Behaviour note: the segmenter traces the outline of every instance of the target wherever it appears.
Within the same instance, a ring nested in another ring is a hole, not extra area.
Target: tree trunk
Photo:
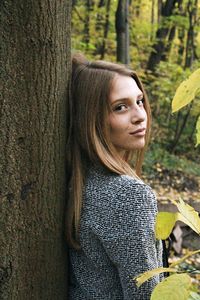
[[[168,38],[167,44],[165,48],[165,52],[164,50],[163,54],[161,58],[162,61],[167,61],[168,59],[168,57],[170,53],[173,41],[175,37],[176,30],[176,26],[174,25],[173,25],[170,30]]]
[[[99,57],[102,59],[104,59],[106,47],[106,42],[108,34],[109,26],[109,22],[110,10],[111,0],[107,0],[106,7],[106,18],[104,28],[103,40],[102,45],[100,51],[101,56]]]
[[[85,16],[84,31],[84,35],[83,40],[86,45],[86,50],[88,50],[90,39],[90,26],[89,28],[90,20],[90,0],[86,0],[86,12]]]
[[[167,0],[163,6],[162,4],[162,8],[161,15],[162,15],[161,24],[156,33],[156,38],[157,42],[153,45],[153,50],[150,55],[147,65],[147,69],[152,71],[154,72],[156,68],[156,67],[160,62],[162,59],[162,57],[166,51],[165,40],[169,32],[170,27],[169,23],[167,26],[165,20],[171,16],[175,7],[175,5],[177,1],[175,0]]]
[[[134,1],[135,3],[135,15],[138,19],[140,17],[140,13],[142,4],[141,2],[143,1],[140,0]]]
[[[155,17],[155,0],[152,0],[151,3],[151,33],[150,40],[152,41],[154,37],[154,31]]]
[[[158,24],[160,24],[161,19],[162,5],[162,0],[158,0],[158,11],[156,12],[158,12],[157,16]]]
[[[183,62],[184,53],[185,47],[185,30],[184,26],[178,26],[177,30],[179,42],[178,50],[177,63],[178,64],[182,66]],[[178,4],[179,10],[179,15],[185,17],[186,15],[186,13],[183,7],[183,0],[179,0]]]
[[[103,14],[98,12],[96,18],[95,30],[97,31],[101,31],[102,28],[104,24],[103,24],[104,22],[103,21],[104,17]],[[101,8],[105,6],[105,0],[100,0],[98,4],[98,8]]]
[[[197,0],[193,1],[194,0],[189,0],[188,3],[188,8],[187,6],[189,17],[189,26],[187,34],[186,53],[185,64],[185,68],[190,68],[192,65],[194,58],[195,54],[194,35],[195,35],[194,31],[194,27],[196,24],[197,12],[198,2]]]
[[[181,65],[183,64],[183,60],[185,47],[185,42],[184,44],[185,38],[185,29],[183,28],[179,28],[178,31],[179,46],[178,51],[177,63]]]
[[[116,22],[115,20],[117,39],[117,61],[121,62],[128,65],[130,61],[129,54],[129,24],[128,20],[129,4],[129,0],[119,0],[117,9],[116,14]]]
[[[43,0],[33,1],[22,0],[18,1],[1,0],[1,21],[2,29],[1,52],[2,64],[1,68],[2,96],[0,104],[0,146],[1,150],[0,155],[0,209],[1,213],[0,258],[0,300],[22,300],[26,299],[59,300],[67,299],[67,284],[66,271],[67,266],[66,253],[66,245],[64,237],[64,221],[66,185],[65,155],[66,149],[66,103],[67,89],[70,67],[70,30],[71,0],[55,0],[47,1]]]
[[[86,50],[90,49],[89,48],[90,40],[90,18],[91,20],[90,16],[91,12],[93,9],[94,2],[93,4],[92,0],[86,0],[85,4],[86,6],[85,22],[84,27],[84,36],[83,40],[86,45]]]

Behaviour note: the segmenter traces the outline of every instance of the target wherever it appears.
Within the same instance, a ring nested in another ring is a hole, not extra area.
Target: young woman
[[[154,227],[157,210],[156,198],[151,188],[140,179],[141,166],[145,149],[149,138],[150,122],[150,110],[148,100],[142,85],[136,73],[121,65],[103,61],[89,62],[80,54],[75,54],[72,60],[72,82],[70,108],[70,122],[68,161],[70,172],[67,218],[67,236],[69,245],[70,269],[69,299],[74,300],[110,300],[132,300],[149,300],[153,289],[162,278],[162,275],[155,276],[138,288],[133,278],[143,272],[162,266],[162,247],[161,242],[155,239]]]

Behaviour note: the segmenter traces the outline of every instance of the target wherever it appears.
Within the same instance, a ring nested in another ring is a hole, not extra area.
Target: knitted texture
[[[77,251],[73,249],[69,249],[70,264],[70,275],[69,300],[110,300],[149,300],[153,289],[158,282],[162,279],[161,275],[154,276],[139,288],[137,287],[133,278],[143,272],[162,266],[162,248],[161,241],[156,241],[154,231],[157,208],[157,204],[155,196],[151,188],[139,180],[126,175],[120,175],[114,174],[101,167],[92,167],[88,173],[83,198],[83,206],[80,229],[80,238],[81,250]]]

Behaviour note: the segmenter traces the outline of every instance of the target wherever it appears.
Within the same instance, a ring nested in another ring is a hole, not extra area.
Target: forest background
[[[187,78],[195,70],[200,67],[200,16],[199,12],[200,4],[197,0],[121,0],[74,0],[72,14],[72,51],[80,50],[90,59],[103,59],[111,61],[119,61],[127,64],[138,73],[144,84],[151,104],[153,120],[152,137],[149,150],[147,153],[144,170],[149,179],[156,177],[162,181],[165,187],[174,187],[181,191],[197,191],[200,174],[200,147],[195,147],[196,141],[196,124],[200,111],[200,98],[196,97],[194,102],[173,115],[171,109],[171,103],[176,90],[180,83]]]
[[[196,141],[196,126],[197,120],[200,115],[200,95],[195,97],[194,101],[176,113],[172,114],[171,103],[177,88],[193,72],[200,67],[200,3],[196,0],[83,0],[74,0],[72,4],[72,51],[82,51],[90,60],[103,59],[110,61],[125,63],[135,70],[141,78],[149,97],[153,118],[151,142],[147,152],[143,170],[144,179],[156,190],[160,210],[174,211],[174,207],[170,201],[181,197],[200,212],[200,146],[195,147]],[[185,227],[180,230],[176,228],[174,246],[175,253],[187,252],[188,248],[193,249],[199,249],[199,238]],[[190,269],[193,263],[200,269],[200,255],[186,262],[185,269]],[[172,252],[171,260],[176,259]]]

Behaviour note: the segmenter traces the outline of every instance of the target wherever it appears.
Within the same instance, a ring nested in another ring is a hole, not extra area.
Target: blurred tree
[[[100,59],[104,59],[106,50],[106,43],[108,35],[110,20],[111,1],[112,0],[103,0],[105,1],[100,0],[99,5],[98,3],[98,8],[102,8],[105,7],[105,11],[100,13],[98,10],[97,14],[97,18],[95,28],[98,32],[102,31],[101,36],[103,37],[100,39],[96,39],[94,54],[96,55],[100,55]],[[105,22],[104,20],[105,18]]]
[[[162,57],[167,50],[166,44],[165,40],[170,30],[170,22],[167,22],[168,19],[169,21],[169,17],[172,16],[175,6],[178,0],[166,0],[166,3],[162,2],[161,11],[161,23],[156,33],[156,42],[154,45],[147,64],[147,69],[153,71],[155,71],[156,66],[159,64],[162,59]],[[173,38],[174,34],[174,30],[173,28],[171,35],[170,40]],[[158,8],[160,13],[160,7],[161,3],[159,0],[159,4]]]
[[[92,0],[86,0],[85,4],[86,14],[85,12],[84,28],[84,35],[83,42],[84,42],[86,46],[86,50],[89,49],[90,37],[90,17],[91,13],[93,10],[93,6],[94,4]]]
[[[101,29],[103,25],[103,14],[98,11],[97,10],[97,15],[95,28],[97,31],[101,30]],[[105,7],[105,4],[106,0],[100,0],[97,6],[99,8]]]
[[[183,65],[184,52],[185,48],[185,29],[187,22],[184,22],[184,24],[180,24],[178,28],[178,32],[179,46],[178,51],[177,62],[179,65]],[[183,1],[180,1],[179,6],[179,12],[180,16],[187,18],[186,17],[186,12],[184,10],[183,5]]]
[[[67,299],[67,280],[66,275],[67,269],[66,252],[64,236],[64,220],[66,189],[65,153],[66,149],[66,105],[67,89],[70,67],[70,29],[71,1],[65,0],[39,1],[22,1],[1,0],[2,37],[1,42],[1,77],[2,89],[0,107],[1,114],[0,123],[0,145],[1,149],[0,158],[1,162],[0,171],[0,198],[1,224],[0,247],[0,300],[38,299],[59,300]]]
[[[117,61],[121,62],[125,64],[129,64],[130,63],[129,50],[129,15],[128,17],[129,11],[129,0],[118,0],[118,6],[117,6],[115,23],[116,29],[117,49]]]
[[[106,17],[104,26],[103,41],[101,47],[100,54],[100,58],[103,59],[104,59],[106,47],[106,42],[108,34],[109,26],[109,18],[110,14],[111,0],[107,0],[106,7]]]
[[[152,26],[151,35],[151,42],[153,39],[154,35],[154,31],[155,17],[155,0],[152,0],[151,9],[151,28]]]
[[[197,26],[197,16],[198,4],[198,0],[189,0],[187,6],[188,15],[189,19],[189,27],[187,33],[186,55],[185,62],[185,68],[193,66],[192,65],[192,63],[195,57],[195,49],[194,34],[195,36],[194,28],[196,24]]]
[[[162,1],[164,0],[158,0],[158,11],[157,9],[158,15],[158,19],[157,17],[158,21],[158,24],[160,24],[162,12]]]
[[[188,0],[186,7],[186,10],[185,15],[188,14],[189,25],[188,27],[186,40],[185,59],[185,63],[184,68],[191,68],[194,60],[196,58],[195,55],[195,27],[197,24],[197,19],[198,1],[196,0]],[[175,152],[176,148],[179,143],[181,137],[187,125],[189,118],[192,106],[193,105],[189,105],[184,111],[179,111],[176,117],[176,123],[175,127],[174,136],[169,145],[169,148],[171,152]],[[192,124],[191,129],[191,133],[193,136],[194,132],[194,124]],[[181,44],[181,48],[179,49],[179,53],[181,54],[183,50],[182,49],[182,42]]]

